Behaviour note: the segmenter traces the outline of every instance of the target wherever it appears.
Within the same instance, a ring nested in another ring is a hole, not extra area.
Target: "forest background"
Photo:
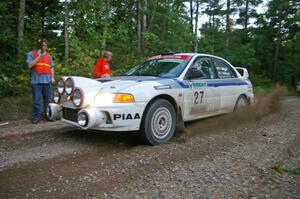
[[[111,64],[114,75],[122,74],[135,64],[150,56],[168,52],[196,52],[213,54],[225,58],[235,66],[247,67],[250,73],[250,77],[255,87],[271,87],[277,83],[287,85],[293,88],[300,77],[300,2],[296,0],[193,0],[186,1],[180,0],[40,0],[12,0],[0,2],[0,97],[7,100],[7,97],[29,96],[30,92],[30,72],[24,62],[27,53],[34,49],[38,38],[43,37],[49,41],[49,50],[54,59],[56,79],[63,75],[76,75],[92,77],[93,66],[97,59],[105,49],[113,52],[113,59]],[[263,13],[257,9],[262,7]],[[30,103],[30,99],[25,104]],[[207,19],[203,21],[203,17]]]

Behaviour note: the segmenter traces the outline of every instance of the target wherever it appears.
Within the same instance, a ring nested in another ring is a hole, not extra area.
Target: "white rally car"
[[[46,114],[50,120],[56,120],[62,118],[63,121],[86,130],[117,131],[140,131],[140,135],[148,144],[155,145],[165,143],[171,139],[177,127],[184,122],[220,114],[232,112],[237,109],[248,104],[252,103],[254,98],[252,85],[248,78],[248,71],[244,68],[235,68],[227,61],[219,57],[206,54],[177,53],[175,54],[166,54],[155,56],[136,66],[123,75],[117,77],[93,79],[75,76],[64,77],[58,82],[58,86],[54,93],[54,103],[50,103]]]

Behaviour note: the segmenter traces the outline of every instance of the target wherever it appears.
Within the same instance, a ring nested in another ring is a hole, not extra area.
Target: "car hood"
[[[121,77],[102,78],[96,80],[96,81],[101,82],[101,89],[99,89],[103,92],[111,91],[112,92],[117,92],[124,89],[146,82],[151,81],[156,81],[162,78],[157,77],[147,76],[146,76],[119,76]]]
[[[154,81],[158,82],[159,81],[165,79],[165,78],[156,77],[150,76],[121,76],[117,77],[105,78],[94,79],[76,76],[71,76],[74,82],[74,87],[82,89],[83,91],[114,92],[119,92],[119,91],[145,82]]]

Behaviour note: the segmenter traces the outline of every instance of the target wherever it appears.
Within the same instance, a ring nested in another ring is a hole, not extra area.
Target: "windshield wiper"
[[[136,74],[136,76],[152,76],[157,77],[159,75],[155,75],[145,74]]]

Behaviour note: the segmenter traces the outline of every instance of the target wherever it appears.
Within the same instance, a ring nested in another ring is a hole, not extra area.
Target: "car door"
[[[220,112],[224,113],[233,111],[238,95],[240,87],[242,83],[240,79],[238,78],[236,73],[233,69],[228,63],[221,59],[217,58],[213,57],[215,58],[212,58],[213,64],[214,64],[217,71],[217,74],[219,78],[215,85],[217,91],[220,95]]]
[[[217,112],[220,106],[220,96],[217,91],[217,89],[213,86],[209,86],[215,81],[217,76],[215,68],[211,61],[212,60],[208,57],[199,56],[194,60],[189,69],[193,68],[201,71],[205,75],[200,78],[189,78],[188,74],[186,74],[185,81],[189,86],[189,88],[184,90],[184,117],[185,121],[197,119],[208,116],[213,115]]]

